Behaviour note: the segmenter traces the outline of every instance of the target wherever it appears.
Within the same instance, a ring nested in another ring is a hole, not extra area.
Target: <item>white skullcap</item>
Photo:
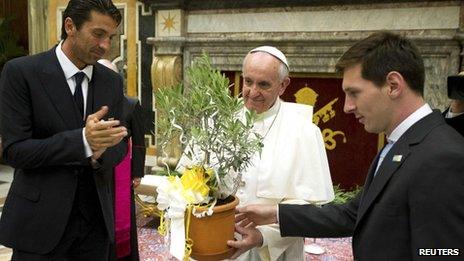
[[[280,50],[274,47],[270,46],[261,46],[251,50],[249,53],[262,52],[268,53],[269,54],[280,60],[283,64],[285,64],[288,70],[289,70],[289,65],[285,56]]]

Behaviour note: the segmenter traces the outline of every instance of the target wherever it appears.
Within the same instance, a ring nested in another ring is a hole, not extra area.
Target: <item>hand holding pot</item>
[[[258,229],[253,226],[244,227],[237,224],[235,227],[235,231],[241,235],[242,239],[240,240],[230,240],[227,242],[228,246],[235,248],[236,250],[231,259],[235,259],[245,252],[255,247],[260,247],[263,243],[263,238],[261,233]]]
[[[268,205],[256,204],[253,204],[237,208],[236,222],[244,221],[248,222],[252,222],[256,225],[264,225],[269,224],[278,223],[277,216],[278,205]]]

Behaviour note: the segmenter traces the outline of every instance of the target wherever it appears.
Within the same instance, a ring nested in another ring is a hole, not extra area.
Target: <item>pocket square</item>
[[[402,158],[402,155],[394,155],[392,161],[395,162],[401,162]]]

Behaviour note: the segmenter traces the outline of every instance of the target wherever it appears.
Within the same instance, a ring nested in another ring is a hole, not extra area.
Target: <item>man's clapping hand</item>
[[[88,116],[86,121],[85,130],[85,136],[91,148],[94,155],[91,157],[94,159],[98,159],[103,153],[106,149],[115,145],[119,143],[127,134],[127,129],[123,126],[119,126],[121,121],[117,120],[108,120],[106,121],[101,119],[108,113],[108,106],[103,106],[100,110]]]

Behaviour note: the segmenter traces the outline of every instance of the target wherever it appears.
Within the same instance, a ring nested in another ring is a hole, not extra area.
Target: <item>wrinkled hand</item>
[[[227,242],[228,246],[235,248],[236,250],[231,259],[235,259],[241,255],[245,252],[253,248],[262,246],[263,242],[263,238],[261,233],[258,229],[253,226],[244,227],[240,225],[235,225],[235,231],[242,235],[242,240],[230,240]]]
[[[276,205],[251,204],[246,206],[237,208],[236,223],[243,222],[248,223],[252,222],[256,225],[263,225],[277,223],[277,210],[278,206]]]
[[[133,178],[132,183],[133,181],[133,188],[135,188],[139,186],[141,182],[141,178],[135,177],[137,178]]]
[[[451,102],[450,106],[451,112],[455,113],[459,113],[464,112],[464,100],[451,100]]]
[[[100,110],[88,116],[86,121],[85,132],[86,139],[94,153],[100,152],[119,143],[127,134],[127,130],[124,126],[119,126],[120,122],[117,120],[110,120],[106,121],[101,119],[108,113],[108,106],[103,106]]]

